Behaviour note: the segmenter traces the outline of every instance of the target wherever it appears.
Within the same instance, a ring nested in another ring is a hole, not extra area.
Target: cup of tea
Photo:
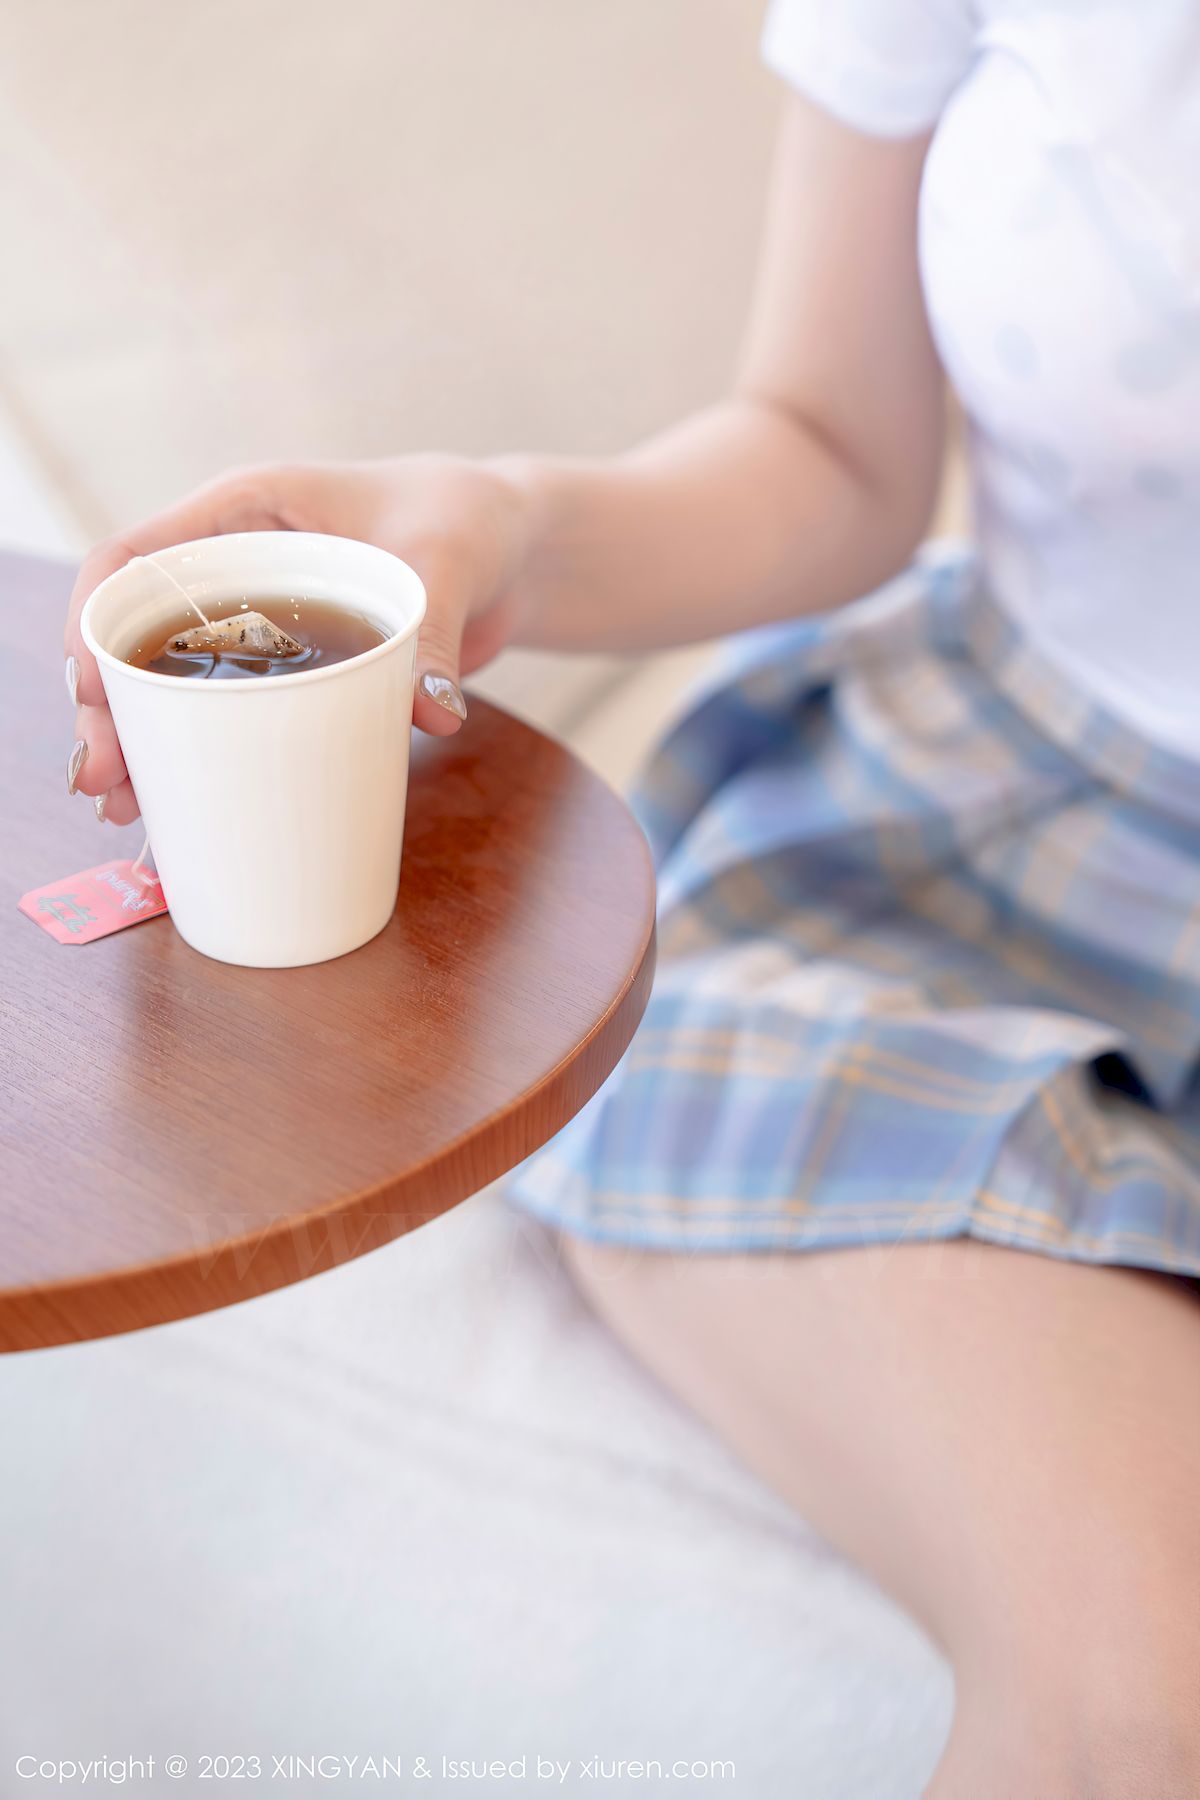
[[[417,633],[426,609],[419,576],[399,558],[356,540],[300,532],[252,532],[196,540],[135,560],[99,584],[84,606],[80,630],[97,662],[172,920],[183,939],[209,957],[246,966],[287,967],[327,960],[358,948],[386,926],[397,899],[408,773]],[[236,613],[260,613],[278,629],[286,655],[238,654],[238,645],[209,655],[188,636],[202,622],[190,599],[213,624]]]

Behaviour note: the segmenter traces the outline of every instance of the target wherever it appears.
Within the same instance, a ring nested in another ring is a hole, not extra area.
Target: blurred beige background
[[[600,451],[621,447],[719,393],[731,369],[752,272],[779,87],[759,66],[757,43],[765,0],[196,0],[0,0],[0,541],[71,552],[236,462],[262,458],[353,457],[423,448]],[[482,678],[483,688],[563,734],[616,782],[626,781],[705,653],[685,652],[645,663],[510,656]]]
[[[778,89],[757,65],[758,0],[231,0],[172,6],[159,0],[6,0],[0,11],[0,221],[0,391],[10,428],[86,536],[148,510],[233,461],[274,456],[354,456],[433,446],[475,451],[530,445],[577,451],[617,447],[715,393],[727,376],[749,280]]]

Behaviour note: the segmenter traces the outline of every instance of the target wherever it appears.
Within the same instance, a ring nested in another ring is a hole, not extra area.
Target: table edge
[[[0,1355],[63,1346],[155,1327],[238,1304],[335,1268],[428,1223],[508,1172],[550,1140],[591,1098],[627,1050],[648,1003],[657,955],[653,881],[648,916],[636,963],[603,1014],[581,1041],[514,1102],[484,1117],[437,1154],[388,1181],[192,1253],[18,1289],[0,1289]],[[352,1247],[346,1242],[346,1225],[361,1229]],[[88,1330],[80,1330],[77,1320],[90,1313]]]

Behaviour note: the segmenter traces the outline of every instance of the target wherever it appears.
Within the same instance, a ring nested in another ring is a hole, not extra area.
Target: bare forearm
[[[519,584],[519,641],[544,648],[634,650],[698,640],[761,623],[837,607],[903,567],[925,524],[907,495],[879,487],[814,427],[761,401],[739,397],[688,420],[626,456],[606,463],[532,458],[506,459],[501,467],[523,489],[533,514],[532,547]]]

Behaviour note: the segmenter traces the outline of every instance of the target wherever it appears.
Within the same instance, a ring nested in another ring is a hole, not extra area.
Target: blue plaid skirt
[[[582,1114],[514,1178],[513,1198],[546,1221],[592,1239],[690,1251],[794,1250],[967,1235],[1064,1257],[1200,1274],[1200,768],[1149,744],[1077,692],[1025,643],[982,588],[970,557],[935,551],[883,592],[833,615],[746,634],[729,644],[718,673],[653,757],[638,804],[660,871],[660,967],[647,1015],[620,1067]]]

